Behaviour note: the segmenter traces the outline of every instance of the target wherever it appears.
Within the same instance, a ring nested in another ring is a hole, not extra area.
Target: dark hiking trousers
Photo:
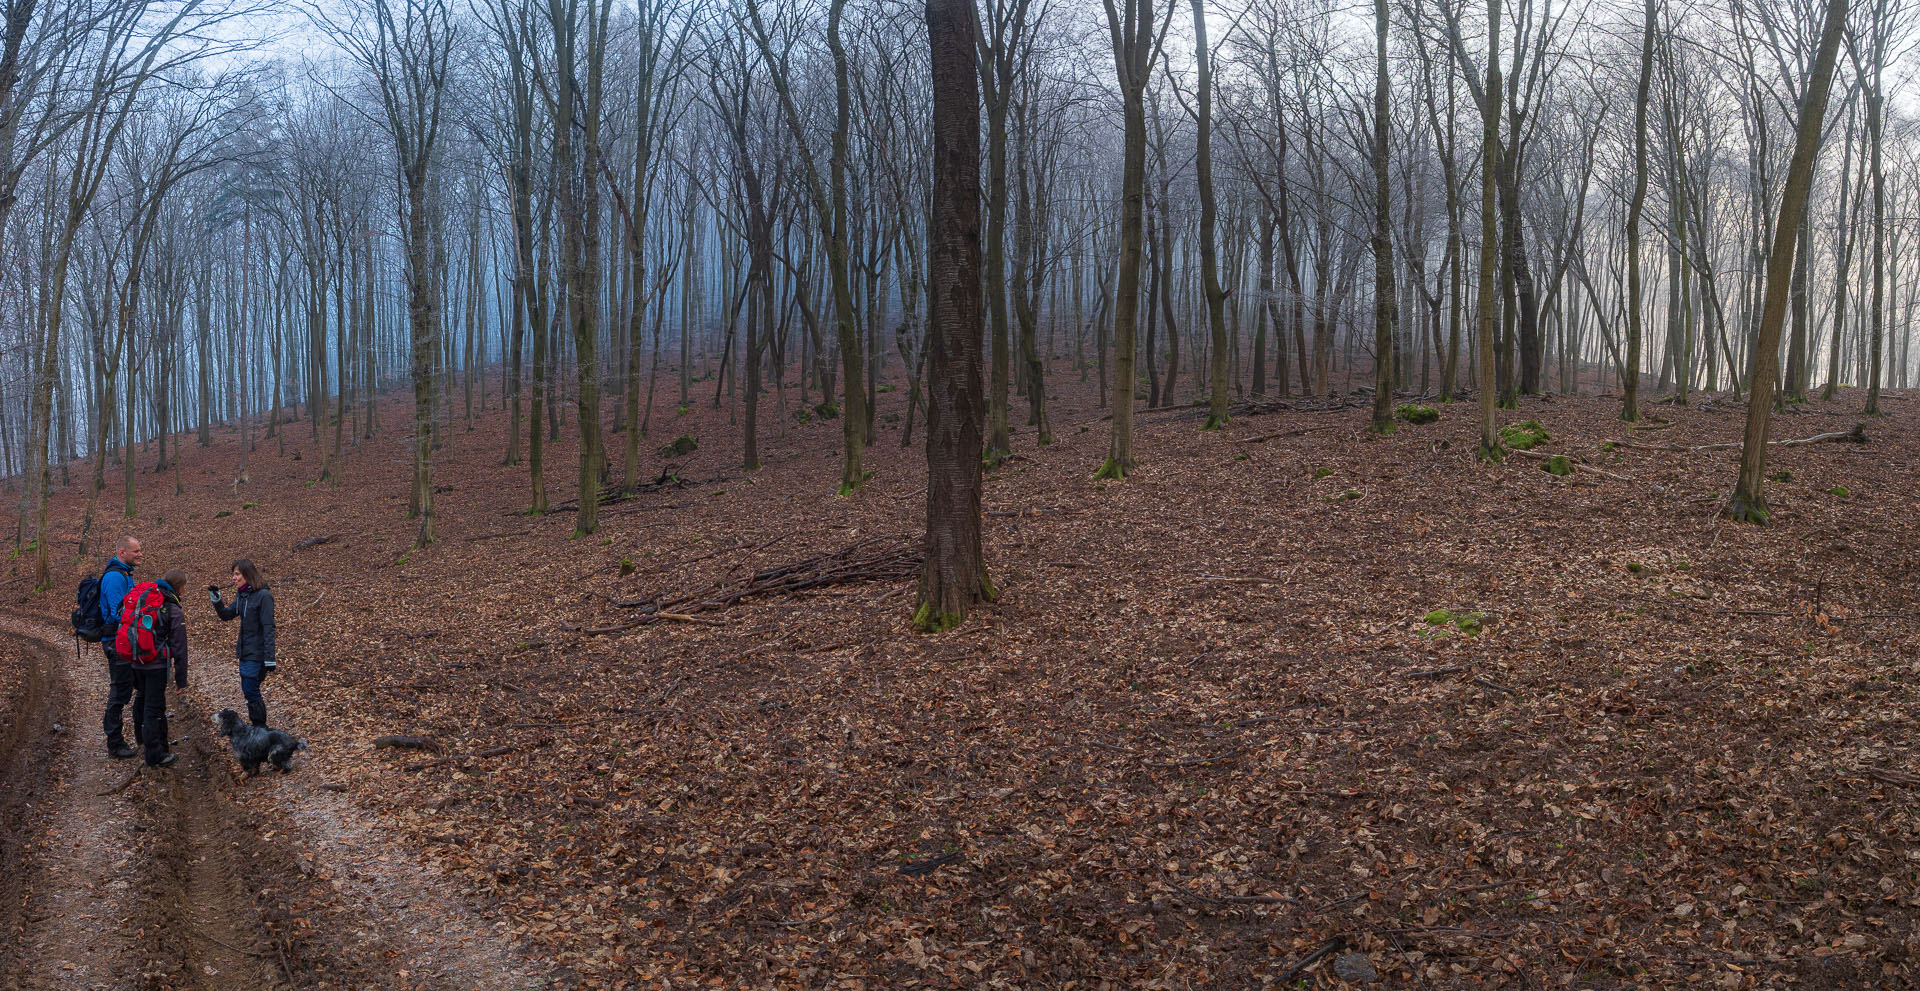
[[[103,727],[109,751],[125,746],[123,711],[135,692],[135,673],[130,665],[119,661],[110,643],[102,643],[103,651],[107,659],[110,684],[109,694],[103,716]],[[136,710],[133,729],[136,742],[143,739],[140,716]]]
[[[164,668],[149,670],[133,670],[128,667],[134,683],[133,716],[143,744],[145,762],[150,765],[158,763],[168,752],[168,726],[166,712],[166,694],[168,671]]]
[[[261,690],[262,677],[248,677],[243,675],[240,680],[242,693],[247,705],[249,720],[252,725],[260,727],[268,727],[267,709]]]

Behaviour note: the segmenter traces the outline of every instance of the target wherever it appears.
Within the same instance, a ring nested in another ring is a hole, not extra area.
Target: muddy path
[[[212,726],[208,702],[197,686],[169,695],[170,734],[178,762],[164,770],[106,757],[98,722],[107,678],[96,648],[61,648],[58,630],[36,617],[0,612],[0,648],[23,672],[0,739],[0,991],[232,991],[285,988],[550,988],[562,986],[506,948],[500,935],[484,931],[457,902],[432,898],[433,879],[412,874],[385,883],[366,863],[407,864],[409,858],[366,835],[346,841],[311,810],[288,808],[316,794],[297,774],[244,779]],[[373,897],[376,888],[405,890],[406,896]],[[194,678],[207,677],[210,665],[195,668]]]

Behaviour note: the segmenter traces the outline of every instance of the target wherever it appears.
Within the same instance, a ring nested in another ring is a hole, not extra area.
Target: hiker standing
[[[166,683],[170,667],[177,687],[183,690],[187,684],[188,649],[186,623],[177,590],[188,578],[180,569],[171,569],[157,582],[134,585],[121,609],[122,622],[115,647],[132,673],[134,686],[133,705],[135,722],[142,736],[146,764],[161,768],[173,764],[178,756],[168,751],[169,738],[166,705]]]
[[[140,564],[143,554],[141,543],[130,536],[123,536],[117,541],[115,557],[110,559],[98,581],[99,630],[104,634],[99,640],[108,665],[110,689],[102,721],[109,755],[115,758],[132,758],[138,751],[127,745],[123,731],[123,711],[135,691],[135,678],[132,668],[117,655],[114,640],[119,624],[119,611],[123,600],[133,585],[132,573]],[[141,741],[142,727],[136,711],[134,732],[136,743]]]
[[[233,563],[233,580],[237,595],[231,607],[223,603],[218,586],[208,586],[209,596],[222,622],[239,618],[241,622],[237,639],[236,654],[242,693],[246,701],[250,723],[256,726],[267,727],[267,711],[260,685],[275,669],[275,631],[272,595],[254,563],[243,557]]]

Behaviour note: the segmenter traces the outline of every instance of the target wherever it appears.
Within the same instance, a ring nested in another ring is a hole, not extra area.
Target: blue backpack
[[[69,618],[76,638],[91,643],[98,643],[117,631],[109,628],[101,607],[101,580],[104,576],[104,572],[100,575],[89,576],[79,583],[76,593],[76,607]],[[131,573],[115,560],[106,567],[111,570],[117,570],[125,574]]]

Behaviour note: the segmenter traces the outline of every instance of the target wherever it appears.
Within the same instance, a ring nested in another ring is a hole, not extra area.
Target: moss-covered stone
[[[1791,471],[1783,470],[1769,476],[1770,480],[1780,483],[1791,482],[1793,477]]]
[[[832,400],[815,405],[812,409],[815,415],[822,419],[836,419],[840,413],[840,407]]]
[[[1402,404],[1395,408],[1395,417],[1411,424],[1427,424],[1435,422],[1439,419],[1439,413],[1434,407],[1420,404]]]
[[[1552,475],[1559,476],[1566,476],[1571,474],[1574,469],[1569,459],[1563,455],[1553,455],[1542,463],[1543,470]]]
[[[659,450],[662,457],[672,457],[683,456],[696,450],[699,446],[697,440],[688,434],[682,434]]]
[[[631,558],[623,556],[620,565],[619,573],[621,577],[626,577],[630,576],[636,572],[637,568]]]
[[[1849,498],[1850,492],[1845,486],[1837,485],[1826,491],[1830,494],[1842,498]]]
[[[1515,451],[1528,450],[1545,443],[1551,439],[1550,435],[1536,420],[1529,420],[1518,424],[1502,427],[1499,432],[1502,444],[1506,449]]]
[[[1331,468],[1322,466],[1315,468],[1312,474],[1312,478],[1316,480],[1325,478],[1330,476],[1335,472]]]
[[[1476,611],[1466,612],[1456,612],[1443,608],[1430,611],[1423,617],[1423,621],[1429,629],[1425,636],[1444,636],[1447,631],[1443,628],[1450,627],[1464,636],[1475,636],[1484,629],[1485,623],[1485,613]]]

